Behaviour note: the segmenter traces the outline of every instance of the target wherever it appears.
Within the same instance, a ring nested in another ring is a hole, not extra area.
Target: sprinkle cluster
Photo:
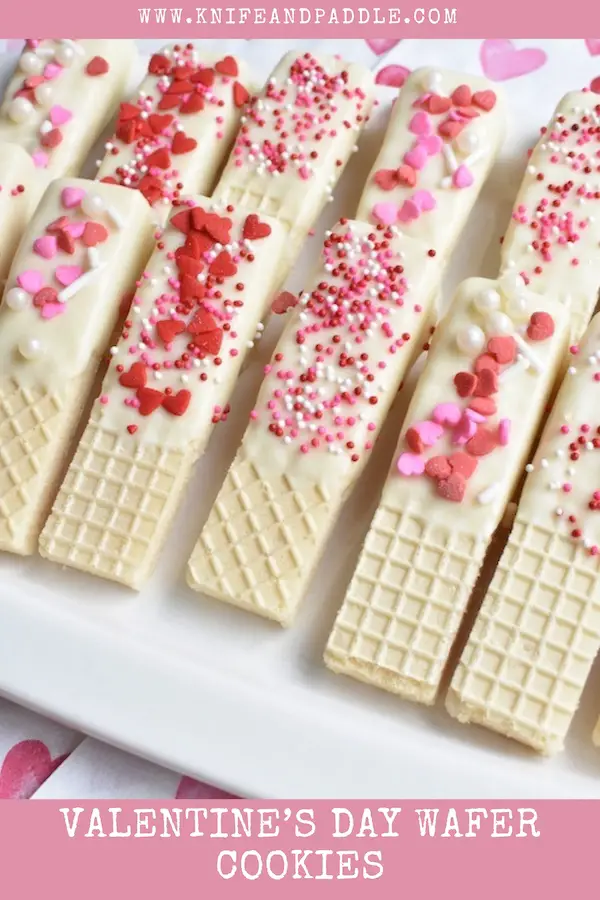
[[[490,111],[495,107],[497,100],[496,94],[492,90],[472,91],[468,85],[460,84],[449,97],[430,90],[419,96],[413,104],[416,110],[408,125],[408,130],[414,137],[414,141],[397,169],[381,169],[375,172],[374,181],[382,191],[392,191],[398,187],[409,188],[418,187],[420,174],[430,158],[442,154],[447,174],[441,181],[440,188],[466,189],[473,184],[474,178],[470,167],[489,151],[480,143],[477,135],[465,130],[473,120]],[[375,220],[387,225],[397,222],[408,223],[436,208],[437,202],[434,194],[428,190],[419,189],[403,201],[402,205],[388,202],[377,202],[372,211]],[[428,73],[428,79],[436,83],[435,76],[440,73]]]
[[[272,228],[255,214],[249,214],[233,235],[232,206],[227,207],[224,215],[195,206],[177,211],[170,219],[170,227],[183,235],[179,247],[169,251],[160,237],[157,242],[157,253],[164,253],[163,279],[152,278],[146,273],[138,284],[138,288],[149,282],[150,288],[157,291],[150,310],[148,300],[136,293],[118,345],[112,348],[119,384],[128,391],[122,402],[138,415],[148,416],[160,408],[171,415],[182,416],[188,408],[193,395],[190,388],[181,386],[220,381],[220,367],[240,353],[240,341],[234,322],[244,304],[244,283],[239,280],[238,269],[241,263],[254,263],[253,243],[269,236]],[[214,407],[213,423],[225,419],[229,409]],[[134,421],[126,427],[130,434],[135,434],[139,427]],[[107,404],[110,397],[102,395],[99,402]],[[163,388],[161,384],[165,379],[172,382]]]
[[[406,305],[411,303],[401,255],[391,245],[397,233],[380,225],[365,237],[354,233],[341,219],[339,231],[327,232],[323,250],[323,267],[327,274],[310,293],[301,294],[296,312],[298,319],[293,353],[277,351],[265,370],[269,392],[264,408],[253,410],[251,417],[260,421],[270,434],[287,444],[294,445],[304,454],[324,449],[337,454],[346,454],[356,463],[362,452],[372,449],[377,423],[370,420],[370,410],[378,404],[382,388],[377,379],[387,366],[390,357],[404,350],[412,336],[403,327]],[[372,436],[361,446],[356,444],[355,433],[359,422]],[[420,314],[421,307],[414,304],[411,309]]]
[[[329,75],[325,69],[309,52],[293,61],[283,83],[278,83],[274,77],[270,79],[263,94],[253,99],[242,119],[242,124],[233,151],[236,167],[251,167],[259,174],[267,173],[277,176],[294,170],[302,180],[309,180],[328,154],[328,144],[342,129],[358,131],[366,120],[366,96],[362,88],[350,86],[349,72],[345,70]],[[354,107],[352,112],[343,112],[350,104]],[[337,159],[336,165],[341,167],[342,161]]]
[[[223,139],[223,110],[227,102],[240,109],[250,98],[247,89],[237,78],[239,74],[238,62],[229,55],[210,66],[198,62],[193,44],[183,46],[174,45],[172,50],[151,56],[147,74],[157,79],[151,91],[140,91],[136,102],[121,104],[115,135],[106,145],[107,152],[115,161],[113,173],[101,180],[140,190],[151,206],[159,202],[178,204],[183,185],[178,179],[177,158],[196,150],[198,141],[186,134],[186,122],[190,116],[212,116],[217,138]],[[230,101],[223,100],[223,84],[230,90]]]
[[[39,145],[32,150],[33,163],[40,169],[49,166],[51,151],[65,140],[64,127],[73,117],[73,111],[59,104],[53,104],[54,89],[53,83],[65,69],[73,65],[77,58],[85,56],[85,50],[81,43],[71,39],[51,40],[28,39],[17,66],[24,76],[7,107],[6,113],[9,119],[18,124],[25,122],[39,114],[38,110],[48,109],[47,117],[42,121],[39,130]],[[99,77],[109,72],[109,64],[103,57],[95,56],[88,61],[83,70],[88,77]]]
[[[576,268],[581,261],[577,253],[577,245],[600,211],[600,102],[594,108],[586,111],[575,108],[570,116],[558,115],[550,126],[542,129],[543,141],[538,147],[545,157],[542,165],[528,167],[528,173],[533,176],[543,189],[543,195],[531,209],[525,204],[518,204],[513,213],[513,221],[531,231],[531,240],[528,247],[532,262],[519,272],[527,284],[532,283],[560,253],[569,252],[571,265]],[[570,170],[570,177],[564,180],[564,166]],[[591,205],[596,211],[586,211]]]

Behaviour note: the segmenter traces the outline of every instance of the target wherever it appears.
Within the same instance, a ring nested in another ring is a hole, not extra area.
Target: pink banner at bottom
[[[587,896],[596,874],[597,836],[600,824],[600,801],[476,802],[327,801],[292,803],[206,801],[204,805],[133,802],[6,802],[0,805],[0,845],[2,852],[2,896],[26,900],[46,895],[52,886],[61,900],[132,897],[154,898],[201,897],[216,900],[223,898],[361,898],[436,897],[447,894],[487,900],[509,896]]]

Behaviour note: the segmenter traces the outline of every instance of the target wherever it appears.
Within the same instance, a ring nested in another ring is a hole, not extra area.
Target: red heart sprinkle
[[[190,76],[190,80],[194,83],[198,83],[210,88],[213,84],[215,79],[215,74],[213,68],[204,68],[195,72]]]
[[[381,169],[375,173],[374,178],[375,183],[384,191],[390,191],[394,189],[398,186],[399,182],[398,174],[396,170],[388,169]]]
[[[44,287],[36,293],[33,299],[33,305],[37,307],[42,307],[47,303],[58,302],[58,296],[56,290],[51,287]]]
[[[202,351],[206,354],[217,355],[221,347],[223,336],[223,331],[218,327],[217,329],[196,335],[193,340],[193,343]]]
[[[154,134],[161,134],[170,126],[173,121],[173,116],[169,114],[158,114],[154,113],[149,116],[147,121],[151,129]]]
[[[169,94],[165,93],[161,98],[158,104],[157,108],[160,110],[164,110],[173,109],[180,106],[181,101],[181,97],[175,94]]]
[[[176,213],[169,219],[169,224],[184,234],[188,234],[191,227],[191,209],[186,209]]]
[[[465,123],[447,119],[438,126],[438,134],[450,140],[454,139],[461,133],[465,126]]]
[[[207,218],[207,214],[201,207],[197,206],[191,209],[191,218],[192,228],[198,231],[202,231],[204,227]]]
[[[205,106],[205,101],[201,94],[194,92],[184,101],[180,108],[180,112],[183,114],[193,114],[203,110]]]
[[[189,255],[185,252],[185,247],[177,249],[176,254],[176,259],[179,271],[181,276],[191,276],[195,278],[204,270],[204,264],[199,258]]]
[[[515,340],[512,336],[497,336],[492,338],[488,341],[487,348],[488,352],[495,358],[498,363],[502,365],[512,363],[516,357],[517,347]]]
[[[442,455],[431,457],[425,464],[425,474],[430,477],[436,479],[446,479],[451,475],[452,471],[448,458]]]
[[[531,315],[527,330],[527,337],[532,341],[543,341],[549,338],[554,334],[555,326],[554,321],[551,315],[542,311],[540,312],[535,312]]]
[[[156,323],[156,331],[161,340],[166,344],[170,344],[176,336],[184,331],[186,327],[184,322],[178,319],[164,319],[166,320],[161,320]]]
[[[461,475],[466,479],[470,478],[477,467],[478,463],[477,460],[465,453],[458,452],[453,454],[449,458],[449,463],[452,471]]]
[[[189,254],[195,258],[200,260],[201,255],[209,250],[211,250],[215,242],[213,238],[208,235],[203,233],[191,232],[186,241],[186,248],[189,249]]]
[[[474,456],[485,456],[492,452],[496,447],[498,443],[496,434],[481,426],[474,436],[467,442],[466,447],[467,452]]]
[[[139,402],[138,412],[143,416],[148,416],[158,408],[162,403],[165,395],[161,391],[146,387],[143,387],[137,390],[136,396]]]
[[[439,115],[448,112],[452,105],[450,98],[441,96],[433,93],[424,103],[423,105],[431,115]]]
[[[57,232],[57,247],[64,252],[70,255],[74,253],[75,249],[75,239],[67,230]]]
[[[127,426],[127,431],[132,435],[136,433],[138,429],[138,426],[134,424],[131,424]]]
[[[230,232],[232,225],[232,220],[226,217],[222,217],[213,213],[204,213],[202,226],[205,232],[216,241],[222,244],[227,244],[230,239]]]
[[[238,66],[236,60],[231,56],[226,56],[215,64],[215,70],[225,76],[234,77],[234,78],[238,76]]]
[[[93,76],[100,76],[106,74],[109,70],[109,65],[106,59],[100,56],[94,56],[87,65],[85,70],[88,75]]]
[[[105,226],[96,222],[88,222],[85,225],[82,237],[83,244],[88,247],[93,247],[107,240],[109,236],[109,233]]]
[[[202,300],[206,292],[205,286],[194,277],[186,274],[181,276],[180,281],[180,299],[184,302],[188,302],[192,300]]]
[[[478,380],[477,376],[469,372],[464,371],[456,374],[454,378],[454,383],[458,395],[464,398],[472,395],[475,391],[477,386]]]
[[[243,239],[255,240],[269,236],[271,233],[271,228],[269,224],[264,222],[261,222],[256,214],[249,214],[246,219],[243,226]]]
[[[468,85],[462,84],[453,91],[451,98],[454,105],[461,107],[468,107],[472,101],[472,92]]]
[[[126,102],[121,102],[119,109],[119,115],[118,117],[119,121],[127,121],[138,118],[141,112],[140,107]]]
[[[230,255],[227,251],[221,251],[212,263],[210,264],[209,271],[213,276],[226,278],[234,276],[237,272],[237,268]]]
[[[119,382],[122,386],[130,388],[140,388],[146,386],[147,377],[147,373],[145,364],[141,362],[134,362],[128,372],[123,372],[119,378]]]
[[[281,291],[271,304],[271,311],[275,314],[280,315],[285,313],[290,308],[295,307],[298,303],[298,296],[288,291]]]
[[[437,493],[444,499],[454,502],[461,502],[464,497],[466,486],[466,482],[463,476],[457,472],[453,472],[450,476],[437,482]]]
[[[202,334],[212,332],[218,328],[217,322],[210,312],[202,308],[196,312],[195,316],[187,326],[187,331],[192,334]]]
[[[235,82],[233,88],[233,98],[235,106],[238,108],[242,107],[249,99],[250,95],[247,89],[239,82]]]
[[[405,439],[408,446],[413,452],[418,454],[422,453],[425,448],[425,445],[417,429],[411,427],[406,431]]]
[[[496,372],[489,368],[484,368],[479,374],[478,381],[474,393],[476,397],[488,397],[497,392],[498,390],[498,377]]]
[[[65,227],[69,224],[69,220],[67,216],[61,216],[46,226],[46,231],[51,234],[59,232],[65,229]]]
[[[490,90],[484,90],[473,93],[472,102],[481,109],[488,112],[493,109],[497,101],[497,97],[494,91]]]
[[[161,54],[155,54],[151,57],[147,71],[151,74],[159,76],[168,74],[171,69],[171,63],[168,58]]]
[[[193,66],[189,64],[185,64],[183,65],[177,65],[172,73],[173,78],[177,80],[187,80],[194,70]]]
[[[153,152],[145,159],[145,163],[149,166],[165,169],[169,168],[171,162],[171,158],[167,148],[163,147]]]
[[[176,416],[180,416],[185,413],[191,400],[191,394],[189,390],[183,389],[176,394],[172,395],[166,395],[163,400],[163,408],[169,413]]]
[[[488,396],[476,396],[469,402],[469,408],[481,415],[488,417],[495,414],[497,408],[494,399]]]
[[[179,131],[174,136],[171,149],[174,154],[179,155],[190,152],[197,147],[197,141],[194,139],[189,137],[183,132]]]
[[[42,135],[41,142],[42,146],[50,148],[53,148],[57,146],[62,142],[63,138],[62,133],[59,128],[53,128],[48,132]]]
[[[193,91],[194,87],[191,81],[177,80],[173,80],[167,89],[166,93],[170,95],[183,95],[191,93]]]
[[[476,358],[474,365],[475,373],[480,374],[484,369],[489,369],[497,373],[500,371],[500,367],[495,358],[488,354],[482,354]]]

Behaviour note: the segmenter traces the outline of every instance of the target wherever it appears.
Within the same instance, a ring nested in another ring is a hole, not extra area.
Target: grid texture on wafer
[[[56,438],[55,426],[64,407],[64,398],[61,394],[49,391],[41,385],[26,384],[14,377],[5,377],[0,382],[0,547],[6,546],[18,553],[21,541],[19,537],[20,513],[28,508],[38,489],[37,481],[40,471],[44,465],[47,452]]]
[[[138,443],[116,432],[105,429],[92,418],[84,433],[40,539],[40,550],[47,558],[134,586],[145,576],[151,546],[163,532],[165,510],[169,507],[170,498],[177,496],[181,473],[187,470],[185,454],[176,449]]]
[[[365,541],[353,579],[329,640],[325,658],[329,667],[338,672],[345,673],[424,703],[433,702],[451,641],[459,625],[463,611],[484,554],[485,540],[429,522],[422,514],[384,502],[379,507]]]
[[[289,601],[297,595],[311,574],[316,548],[335,513],[335,504],[323,486],[298,479],[286,474],[266,476],[245,453],[242,447],[230,469],[191,558],[188,573],[191,586],[262,615],[284,622],[292,614],[293,606]]]
[[[453,679],[447,701],[449,711],[461,721],[480,723],[549,754],[561,749],[600,641],[600,593],[597,588],[597,559],[586,553],[568,536],[559,532],[559,526],[534,524],[518,515],[474,628]]]

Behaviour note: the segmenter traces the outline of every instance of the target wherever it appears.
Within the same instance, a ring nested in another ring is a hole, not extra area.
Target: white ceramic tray
[[[323,647],[347,583],[400,427],[400,409],[409,391],[402,392],[364,478],[345,509],[296,626],[289,631],[194,594],[183,583],[184,565],[243,429],[264,361],[280,324],[274,321],[244,374],[232,404],[236,414],[216,429],[210,448],[198,469],[154,577],[140,594],[34,558],[0,556],[0,691],[13,699],[122,748],[245,795],[269,797],[600,797],[600,756],[589,740],[600,704],[600,669],[593,672],[564,754],[549,762],[485,731],[458,725],[439,708],[425,710],[326,671],[322,663]],[[536,113],[510,140],[509,149],[496,168],[478,204],[445,283],[445,295],[464,275],[497,273],[497,240],[505,225],[524,163],[522,147],[536,139],[536,129],[562,91],[578,85],[565,83],[545,108],[535,108],[532,92],[527,101]],[[325,227],[341,214],[352,215],[375,151],[394,91],[381,89],[382,104],[332,203],[292,276],[291,285],[298,289]],[[252,42],[253,58],[267,57],[265,70],[287,47],[271,41],[265,53]],[[343,41],[334,49],[344,54]]]

